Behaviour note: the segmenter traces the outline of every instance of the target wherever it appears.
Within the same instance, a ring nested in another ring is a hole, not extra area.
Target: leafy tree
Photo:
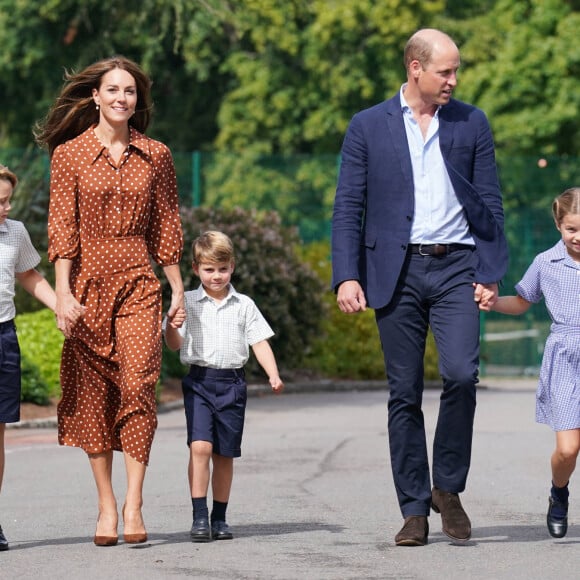
[[[500,156],[533,155],[536,159],[549,155],[577,155],[580,148],[580,52],[576,38],[580,24],[580,13],[574,3],[564,0],[524,0],[517,2],[497,0],[488,13],[463,21],[450,22],[449,27],[460,42],[465,71],[461,76],[457,94],[483,108],[490,118]]]
[[[249,209],[256,207],[263,209],[275,210],[280,216],[284,225],[298,226],[302,240],[307,241],[328,238],[332,204],[336,185],[337,155],[320,155],[316,156],[302,155],[283,156],[279,155],[262,156],[250,152],[239,155],[224,153],[216,153],[210,156],[204,156],[205,162],[203,171],[205,188],[207,193],[203,200],[204,205],[227,208],[243,207]]]
[[[264,155],[338,153],[351,114],[394,93],[405,79],[401,56],[406,39],[416,29],[427,26],[444,28],[458,41],[463,59],[457,96],[484,109],[491,120],[506,187],[518,204],[548,196],[545,191],[517,189],[518,179],[531,173],[538,158],[576,156],[580,143],[580,51],[575,38],[580,22],[580,6],[569,0],[381,0],[237,0],[109,0],[65,0],[25,1],[0,0],[0,97],[3,107],[0,119],[0,146],[25,146],[31,143],[31,126],[46,113],[60,87],[64,69],[78,69],[99,58],[118,52],[139,61],[154,80],[153,95],[157,111],[150,134],[165,141],[174,151],[217,150],[239,157],[209,171],[207,177],[221,184],[217,196],[225,201],[239,184],[256,194],[256,205],[276,193],[278,185],[290,186],[291,194],[308,195],[310,183],[298,183],[286,169],[266,165]],[[509,166],[514,156],[524,154],[535,160],[532,165]],[[567,168],[556,177],[562,182],[576,175]],[[329,189],[314,194],[327,196]]]
[[[204,3],[187,0],[111,0],[107,2],[96,0],[54,0],[19,2],[0,0],[0,38],[3,48],[0,54],[0,98],[3,104],[3,113],[0,122],[0,145],[25,146],[31,142],[33,124],[44,116],[61,86],[65,70],[79,70],[94,61],[115,54],[122,54],[141,63],[154,80],[153,93],[157,108],[164,112],[152,129],[152,134],[167,142],[174,148],[194,149],[212,141],[217,129],[215,122],[223,80],[219,72],[217,59],[205,62],[203,66],[188,66],[184,58],[182,41],[203,25],[211,29],[214,23],[199,17],[210,12],[211,0]],[[219,43],[214,51],[220,55]]]
[[[288,2],[284,0],[246,0],[236,21],[239,44],[222,66],[232,75],[231,89],[225,95],[219,116],[219,132],[216,143],[220,149],[240,151],[250,150],[260,153],[317,152],[338,152],[349,119],[360,107],[383,100],[385,95],[399,87],[403,77],[402,49],[408,35],[443,9],[443,1],[393,0],[344,0],[337,2],[322,0]]]

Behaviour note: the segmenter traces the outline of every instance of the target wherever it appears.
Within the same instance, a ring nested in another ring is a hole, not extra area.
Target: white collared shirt
[[[196,290],[185,292],[186,321],[178,331],[184,339],[180,352],[180,361],[186,365],[195,365],[219,369],[235,369],[243,367],[249,358],[249,346],[270,338],[275,334],[252,299],[245,295],[237,292],[230,283],[228,294],[225,299],[218,303],[207,294],[201,284]]]
[[[15,274],[25,272],[36,267],[40,262],[40,256],[32,244],[28,233],[23,223],[15,220],[7,219],[0,226],[0,323],[11,320],[17,315],[14,303],[15,289]]]
[[[400,92],[401,105],[412,164],[415,200],[415,210],[410,242],[419,244],[448,243],[474,244],[463,208],[459,202],[447,172],[439,143],[439,107],[430,123],[426,137],[422,135],[421,129],[404,97],[403,92],[406,85],[402,85]]]

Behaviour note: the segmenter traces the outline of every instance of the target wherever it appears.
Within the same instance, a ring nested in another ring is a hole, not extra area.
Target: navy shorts
[[[0,323],[0,423],[11,423],[20,421],[21,379],[20,352],[14,321],[10,321]]]
[[[213,369],[192,365],[189,372],[182,381],[187,428],[187,445],[194,441],[207,441],[212,443],[214,453],[227,457],[240,457],[247,398],[247,387],[243,369]]]

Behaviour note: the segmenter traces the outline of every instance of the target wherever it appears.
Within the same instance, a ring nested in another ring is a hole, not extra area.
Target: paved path
[[[242,458],[238,460],[228,518],[236,535],[235,540],[193,545],[187,537],[192,515],[186,480],[187,451],[184,440],[184,420],[181,409],[161,414],[145,488],[145,516],[151,540],[142,546],[95,547],[91,542],[96,516],[95,497],[87,460],[80,450],[57,447],[54,429],[12,429],[7,432],[7,469],[0,504],[0,520],[11,542],[11,550],[0,554],[0,578],[13,579],[135,579],[192,578],[292,580],[297,579],[449,579],[571,579],[580,577],[580,489],[572,485],[571,527],[565,540],[552,540],[544,527],[553,436],[547,427],[534,424],[534,381],[486,381],[479,393],[473,463],[469,486],[462,499],[473,521],[473,540],[463,545],[454,545],[440,532],[440,516],[432,514],[430,544],[421,548],[396,548],[393,539],[401,524],[389,469],[386,433],[386,390],[320,390],[250,398]],[[430,389],[425,394],[424,407],[430,438],[437,412],[438,392]],[[122,498],[124,475],[120,453],[115,456],[115,487]]]

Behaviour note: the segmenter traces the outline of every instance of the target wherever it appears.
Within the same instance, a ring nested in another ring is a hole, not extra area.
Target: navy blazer
[[[332,285],[335,289],[345,280],[358,280],[364,290],[368,305],[372,308],[381,308],[390,302],[406,256],[414,213],[414,190],[412,166],[399,94],[393,98],[356,114],[351,120],[342,147],[342,157],[332,220]],[[465,213],[476,248],[478,263],[475,280],[482,284],[499,282],[507,270],[508,250],[503,228],[504,216],[492,135],[485,113],[475,107],[452,99],[439,110],[439,135],[441,152],[452,184]]]

